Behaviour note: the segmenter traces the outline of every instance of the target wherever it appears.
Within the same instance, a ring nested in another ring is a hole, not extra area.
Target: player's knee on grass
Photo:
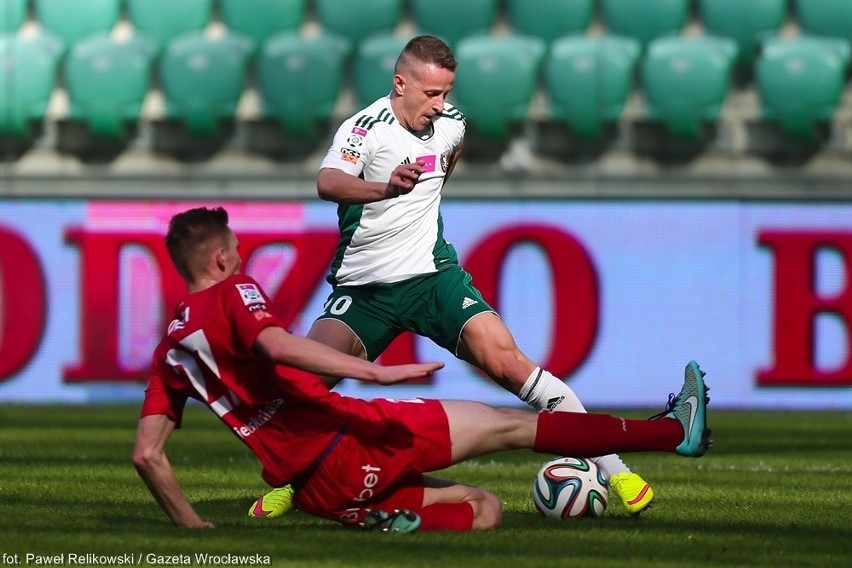
[[[495,529],[501,526],[502,522],[502,502],[498,496],[490,492],[483,489],[476,488],[469,502],[473,510],[473,515],[472,530],[488,530]]]

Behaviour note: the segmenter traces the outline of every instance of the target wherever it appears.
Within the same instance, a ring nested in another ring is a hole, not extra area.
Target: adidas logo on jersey
[[[468,297],[464,297],[462,304],[462,309],[465,309],[469,307],[478,303],[479,302]]]

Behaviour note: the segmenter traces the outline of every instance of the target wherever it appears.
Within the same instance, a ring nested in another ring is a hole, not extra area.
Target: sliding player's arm
[[[311,339],[291,334],[276,326],[265,327],[258,335],[254,346],[276,363],[327,376],[346,377],[382,384],[392,384],[419,377],[427,377],[444,366],[441,362],[388,366],[383,366],[341,352]]]
[[[142,417],[138,424],[133,459],[137,471],[156,500],[172,521],[179,526],[189,528],[214,528],[213,524],[202,519],[188,501],[165,453],[165,446],[175,427],[175,422],[165,414],[150,414]]]

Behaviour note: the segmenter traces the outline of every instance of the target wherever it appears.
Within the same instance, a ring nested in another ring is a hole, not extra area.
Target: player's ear
[[[220,247],[216,250],[215,257],[217,267],[221,272],[225,272],[227,268],[226,255],[226,250],[222,247]]]
[[[405,79],[401,75],[397,74],[393,76],[393,87],[394,93],[398,95],[402,95],[405,89]]]

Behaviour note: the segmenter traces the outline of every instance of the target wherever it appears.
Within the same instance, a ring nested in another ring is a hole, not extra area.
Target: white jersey
[[[394,168],[403,163],[426,162],[425,170],[412,191],[399,197],[362,205],[338,205],[338,221],[341,237],[331,269],[330,282],[339,285],[356,285],[397,282],[419,275],[437,272],[441,263],[458,261],[455,252],[444,239],[440,211],[441,192],[449,165],[462,140],[465,130],[464,115],[453,106],[445,103],[443,112],[432,119],[432,133],[421,138],[404,128],[394,116],[389,97],[383,97],[345,121],[337,131],[331,146],[320,167],[337,169],[369,181],[387,183]]]

